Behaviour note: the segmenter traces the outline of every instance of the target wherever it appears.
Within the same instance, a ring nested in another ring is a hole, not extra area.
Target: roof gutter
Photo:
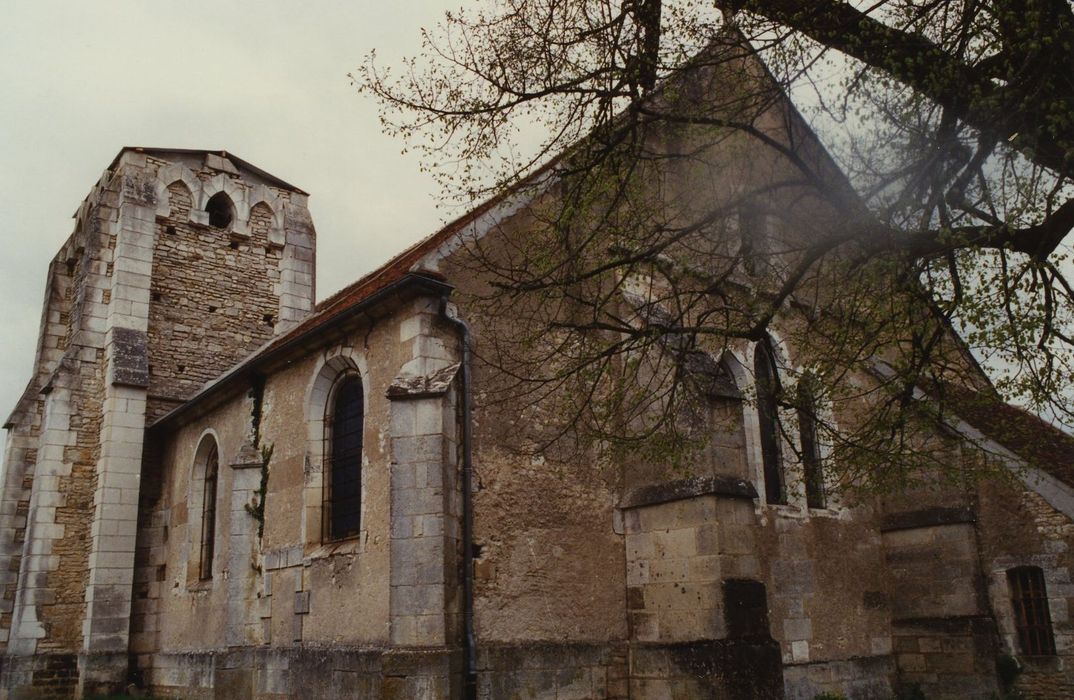
[[[476,641],[474,629],[473,557],[472,456],[472,440],[471,333],[469,326],[449,304],[448,296],[444,295],[441,301],[440,316],[458,329],[461,345],[461,384],[460,391],[462,439],[462,531],[463,557],[462,578],[463,598],[464,654],[465,675],[463,681],[463,700],[475,700],[477,696]]]
[[[157,430],[174,422],[211,396],[224,391],[233,385],[245,386],[244,379],[249,379],[261,369],[306,346],[311,337],[341,327],[376,306],[411,289],[434,296],[445,297],[455,290],[452,286],[434,278],[418,273],[409,273],[345,309],[324,322],[278,345],[239,364],[216,381],[204,388],[185,402],[151,424],[150,429]]]

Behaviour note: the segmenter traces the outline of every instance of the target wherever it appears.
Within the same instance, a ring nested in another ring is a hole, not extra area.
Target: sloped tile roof
[[[1041,469],[1069,485],[1074,487],[1074,437],[1030,412],[1007,403],[994,393],[977,391],[952,385],[944,385],[941,398],[961,418],[988,437],[1028,462],[1031,466]]]

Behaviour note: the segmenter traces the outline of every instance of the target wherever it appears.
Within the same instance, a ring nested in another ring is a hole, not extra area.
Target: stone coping
[[[883,517],[880,526],[880,532],[887,532],[928,527],[958,524],[972,523],[976,521],[976,514],[972,508],[966,507],[936,507],[912,511],[892,514]]]
[[[627,493],[621,501],[619,507],[625,509],[649,506],[708,495],[751,500],[756,499],[759,495],[751,482],[727,476],[702,476],[671,481],[638,488]]]

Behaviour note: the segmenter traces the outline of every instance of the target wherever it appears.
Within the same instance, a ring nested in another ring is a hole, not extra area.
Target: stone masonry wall
[[[174,162],[126,148],[76,212],[76,230],[50,268],[35,375],[7,426],[13,438],[5,456],[6,478],[0,505],[4,541],[0,542],[0,629],[9,656],[0,675],[4,690],[39,684],[74,693],[73,683],[87,692],[113,687],[124,677],[131,620],[130,588],[134,553],[147,388],[158,394],[148,418],[160,415],[268,339],[286,314],[290,320],[312,306],[312,234],[303,194],[296,204],[289,189],[265,186],[261,174],[241,174],[225,157],[191,153]],[[213,191],[227,191],[238,214],[227,232],[209,227],[204,203]],[[59,666],[22,668],[14,659],[33,654],[48,654]],[[193,301],[198,294],[218,304],[222,313],[214,318]],[[183,326],[204,328],[205,335],[181,337]],[[79,654],[75,676],[65,672],[71,654]],[[166,537],[166,524],[157,522],[156,534]]]
[[[723,598],[723,581],[728,578],[761,580],[761,564],[756,554],[753,527],[755,519],[751,502],[707,495],[689,499],[626,510],[624,517],[625,540],[627,563],[627,606],[633,639],[648,642],[673,642],[723,638],[727,636]]]
[[[883,537],[885,550],[893,581],[892,616],[897,619],[939,617],[973,616],[984,612],[979,604],[977,583],[978,569],[976,539],[972,523],[963,523],[930,527],[920,527],[885,531]]]
[[[998,690],[995,678],[996,639],[995,626],[983,597],[976,528],[970,511],[925,509],[896,515],[883,534],[884,547],[892,579],[893,644],[901,682],[922,688],[930,698],[986,698]],[[946,521],[933,524],[937,518]]]
[[[386,680],[359,672],[390,647],[436,647],[449,656],[459,634],[457,587],[458,522],[456,408],[450,386],[458,364],[453,332],[438,321],[438,299],[419,298],[395,308],[371,326],[357,324],[267,375],[263,384],[259,433],[262,447],[271,447],[262,536],[244,503],[253,501],[250,485],[241,486],[240,470],[257,477],[259,470],[227,469],[249,445],[255,401],[241,386],[214,408],[154,437],[160,453],[144,468],[132,636],[139,677],[158,693],[194,697],[224,697],[235,688],[227,674],[267,693],[308,686],[313,679],[257,659],[282,659],[284,663],[312,663],[330,647],[355,667],[338,679],[341,688],[392,685],[408,688],[440,687],[441,680]],[[359,372],[366,400],[360,534],[341,542],[324,541],[320,535],[325,403],[342,372]],[[195,573],[200,534],[194,453],[205,438],[217,441],[222,468],[218,484],[215,568],[212,580],[198,581]],[[419,383],[417,396],[400,396],[393,383],[400,376]],[[251,654],[228,656],[227,669],[220,665],[227,648],[246,647]],[[433,392],[423,371],[447,382]],[[320,678],[315,687],[336,687],[336,681]],[[349,652],[361,644],[365,655]],[[145,478],[157,473],[159,485]]]
[[[271,245],[268,239],[271,211],[262,203],[252,208],[248,237],[235,236],[225,230],[190,221],[192,195],[181,181],[168,186],[169,216],[158,218],[152,273],[149,330],[149,354],[153,358],[149,370],[150,420],[162,415],[272,337],[279,312],[278,290],[283,246]],[[204,182],[211,178],[212,172],[197,173]],[[290,193],[277,189],[275,193],[285,201]]]
[[[99,453],[101,412],[99,397],[105,376],[103,328],[105,324],[107,275],[112,258],[115,235],[109,228],[117,211],[104,203],[116,203],[116,185],[106,178],[100,182],[79,212],[75,231],[52,267],[56,276],[50,286],[62,296],[55,306],[49,305],[43,329],[43,351],[39,356],[39,372],[49,371],[38,380],[44,396],[42,429],[35,449],[33,476],[22,485],[26,495],[27,528],[15,531],[18,539],[29,535],[30,541],[22,543],[23,555],[11,563],[21,571],[12,619],[18,639],[13,651],[70,652],[81,644],[90,518]],[[48,357],[51,350],[60,353],[59,359]]]
[[[42,594],[40,605],[60,605],[63,611],[58,630],[62,646],[77,643],[79,631],[71,621],[81,610],[83,585],[76,580],[84,558],[79,537],[85,537],[85,519],[76,514],[92,494],[92,474],[99,435],[99,408],[92,402],[92,392],[100,390],[102,365],[100,323],[104,313],[100,304],[106,301],[101,274],[107,272],[115,236],[102,229],[101,221],[110,219],[113,209],[99,204],[115,200],[107,188],[107,173],[79,210],[74,232],[50,264],[34,375],[10,419],[9,449],[5,459],[5,481],[0,509],[0,572],[3,588],[0,607],[0,649],[6,646],[13,618],[17,582],[22,560],[46,403],[57,372],[74,373],[80,378],[72,383],[71,399],[76,409],[69,422],[70,435],[61,447],[52,450],[63,460],[75,465],[72,478],[50,484],[54,489],[41,505],[57,509],[57,522],[77,535],[61,544],[59,552],[69,566],[61,576],[69,581],[52,597]],[[54,578],[52,585],[65,583]]]
[[[1074,581],[1071,577],[1074,566],[1074,520],[1050,505],[1038,494],[1014,484],[986,484],[980,489],[979,526],[981,537],[981,556],[987,579],[988,593],[998,626],[1000,652],[1017,657],[1024,669],[1015,686],[1029,697],[1050,700],[1074,697]],[[1022,654],[1017,637],[1006,570],[1020,566],[1036,566],[1042,569],[1048,596],[1048,603],[1057,655],[1049,657],[1029,657]]]
[[[85,601],[86,579],[84,573],[88,565],[88,550],[86,546],[90,533],[90,521],[85,514],[92,511],[94,491],[96,487],[96,466],[100,451],[101,405],[97,398],[103,390],[105,364],[102,349],[95,349],[93,363],[85,362],[80,365],[78,384],[80,391],[72,397],[71,430],[75,432],[75,444],[66,448],[63,460],[71,465],[70,478],[61,482],[54,522],[64,527],[64,537],[53,545],[53,554],[59,557],[57,569],[49,573],[47,588],[53,592],[54,598],[45,614],[49,620],[48,634],[38,645],[39,650],[66,651],[77,647],[81,640]]]

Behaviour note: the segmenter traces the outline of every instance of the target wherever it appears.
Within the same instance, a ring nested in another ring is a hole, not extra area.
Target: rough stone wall
[[[147,686],[154,696],[182,698],[186,700],[283,700],[287,698],[381,698],[385,700],[410,700],[414,698],[445,700],[459,696],[456,673],[460,662],[457,654],[436,650],[389,650],[354,648],[338,645],[332,648],[273,647],[238,649],[217,653],[162,653],[154,656],[154,666],[149,670]]]
[[[52,552],[58,559],[58,567],[48,575],[47,588],[54,593],[52,603],[40,607],[49,624],[47,635],[37,646],[40,651],[52,650],[67,651],[77,648],[81,640],[85,606],[86,572],[89,552],[86,543],[90,536],[91,520],[85,516],[93,509],[93,498],[96,487],[96,466],[100,452],[101,405],[98,398],[103,392],[105,363],[103,350],[95,349],[93,363],[82,363],[77,381],[80,391],[72,399],[70,427],[75,434],[75,444],[65,448],[64,462],[71,465],[70,478],[61,481],[55,516],[56,524],[63,527],[63,538],[53,545]]]
[[[790,506],[769,506],[749,498],[734,506],[730,500],[712,497],[710,502],[664,502],[648,507],[623,505],[626,493],[676,481],[710,478],[761,486],[755,422],[743,401],[726,401],[713,406],[713,445],[695,462],[674,470],[663,464],[600,465],[580,454],[549,453],[532,459],[512,452],[520,436],[530,436],[541,419],[541,409],[523,403],[482,407],[483,374],[479,374],[475,423],[478,431],[476,525],[480,553],[476,566],[476,613],[479,644],[498,645],[568,640],[581,644],[623,644],[632,649],[725,640],[722,585],[729,578],[757,579],[767,587],[772,645],[777,665],[791,673],[775,692],[804,694],[814,687],[868,695],[893,688],[890,594],[880,535],[869,509],[806,509],[800,474],[788,463],[786,471],[792,497]],[[626,672],[638,697],[667,697],[669,693],[710,692],[712,687],[687,668],[664,666],[664,677],[631,661]],[[461,299],[477,286],[464,264],[448,264],[448,278],[460,286]],[[466,313],[462,315],[474,325],[480,358],[482,338],[496,332],[496,322]],[[542,681],[529,691],[550,698],[555,683]],[[508,684],[509,668],[481,670]],[[503,235],[522,235],[507,223]]]
[[[251,209],[248,237],[235,236],[224,230],[190,221],[191,193],[181,181],[168,187],[170,211],[168,217],[158,217],[152,272],[149,330],[149,353],[152,358],[149,374],[150,421],[168,411],[271,338],[278,319],[281,246],[270,245],[268,233],[272,215],[267,206],[259,203]],[[290,194],[277,188],[274,192],[285,202]],[[211,178],[212,172],[197,173],[204,182]]]
[[[106,278],[115,238],[106,228],[116,211],[102,202],[115,203],[115,187],[105,176],[80,210],[74,233],[52,263],[35,377],[15,414],[25,422],[15,428],[14,435],[29,439],[23,456],[18,515],[27,519],[13,530],[15,550],[9,566],[20,573],[17,592],[11,585],[5,593],[15,602],[10,623],[17,625],[18,651],[72,651],[81,643],[89,527],[86,512],[92,510],[96,463],[99,453],[101,410],[99,398],[104,379],[103,334]],[[10,481],[20,471],[18,462],[8,465]],[[33,401],[33,392],[42,391],[42,400]]]
[[[975,532],[971,522],[946,525],[890,530],[883,534],[884,546],[892,577],[892,616],[897,619],[963,617],[983,614],[978,596],[978,582],[979,572]]]
[[[883,658],[891,654],[889,599],[891,595],[889,573],[884,563],[879,536],[867,510],[852,510],[823,515],[812,514],[808,517],[780,514],[784,507],[778,507],[759,538],[759,555],[767,565],[773,637],[780,641],[783,663],[789,665]]]
[[[995,672],[996,649],[996,629],[984,593],[974,509],[963,507],[927,507],[901,512],[889,508],[883,532],[884,549],[891,576],[893,645],[901,683],[920,687],[930,697],[963,697],[986,698],[998,691]],[[966,501],[964,496],[952,490],[946,503],[955,504]],[[919,505],[927,506],[938,497],[934,494],[931,500],[918,500]]]
[[[622,538],[613,531],[613,509],[618,497],[614,473],[609,475],[593,464],[582,467],[514,455],[496,448],[496,432],[512,430],[490,413],[478,413],[479,447],[475,460],[475,543],[478,549],[475,564],[475,612],[477,632],[481,639],[496,642],[555,640],[589,642],[626,639],[627,631],[625,612],[625,567]]]
[[[160,495],[143,501],[141,519],[134,644],[140,676],[157,692],[192,697],[248,697],[266,697],[303,688],[392,688],[404,698],[419,688],[421,697],[438,697],[449,677],[445,669],[392,679],[374,674],[402,647],[437,647],[450,657],[459,633],[457,589],[458,513],[454,404],[449,394],[437,399],[423,393],[411,401],[399,396],[392,382],[409,372],[446,366],[457,354],[453,332],[436,324],[437,300],[420,299],[403,305],[371,326],[351,328],[266,376],[259,422],[260,447],[271,447],[263,535],[258,541],[256,521],[233,494],[241,471],[225,467],[251,446],[255,400],[241,388],[220,405],[157,437],[161,447],[159,462],[146,470],[160,473]],[[366,401],[363,458],[362,521],[360,536],[339,542],[323,542],[320,532],[321,480],[325,402],[342,371],[359,371]],[[221,466],[218,485],[216,562],[221,565],[209,582],[191,576],[200,537],[192,478],[196,449],[207,434],[218,442]],[[315,678],[318,658],[356,664],[339,676]],[[254,556],[250,561],[234,548],[248,546],[236,531],[253,538]],[[226,655],[224,649],[246,646],[254,656]],[[252,588],[233,583],[252,572]],[[344,651],[359,645],[367,650],[362,654]],[[415,553],[400,544],[419,544]],[[331,647],[335,656],[316,651]],[[400,413],[400,404],[415,409]]]
[[[12,619],[18,575],[21,565],[35,468],[47,395],[38,394],[51,380],[64,358],[68,358],[68,366],[81,372],[76,348],[72,347],[79,341],[75,319],[81,319],[81,312],[75,313],[76,302],[85,304],[85,295],[78,289],[86,282],[86,269],[99,270],[104,263],[96,260],[95,251],[102,247],[101,242],[88,243],[97,228],[92,215],[83,218],[61,250],[50,264],[34,373],[9,422],[8,453],[4,459],[5,470],[0,541],[0,567],[3,589],[0,617],[0,647],[6,646]],[[79,424],[79,447],[94,443],[92,407],[87,407],[92,414],[75,419]],[[87,359],[98,362],[99,356],[92,352]],[[87,377],[92,383],[94,371],[88,368]]]
[[[43,402],[35,399],[20,422],[8,433],[4,463],[3,499],[0,503],[4,528],[0,535],[3,539],[0,548],[0,586],[2,590],[0,602],[0,649],[6,649],[11,625],[23,544],[25,540],[25,533],[34,466],[36,462],[36,445],[39,434]]]
[[[162,493],[154,513],[142,518],[167,523],[167,539],[151,531],[140,532],[140,548],[153,558],[138,569],[145,571],[143,585],[159,581],[159,585],[136,590],[138,595],[146,595],[144,606],[146,613],[142,619],[135,618],[132,625],[155,634],[145,642],[156,642],[157,646],[143,646],[136,650],[143,654],[163,649],[178,651],[218,649],[227,647],[228,579],[232,574],[226,565],[229,553],[227,533],[231,531],[233,514],[229,504],[234,475],[230,465],[247,441],[250,423],[250,406],[243,395],[235,401],[214,414],[213,419],[192,424],[185,440],[165,443],[161,450]],[[216,510],[216,540],[212,579],[200,582],[198,574],[201,538],[200,519],[202,504],[192,483],[196,453],[203,439],[216,440],[219,458]]]
[[[32,685],[88,692],[111,687],[124,675],[131,622],[130,587],[135,546],[146,385],[165,398],[152,407],[157,416],[268,338],[286,308],[289,315],[312,304],[312,234],[302,196],[294,203],[290,191],[265,187],[247,173],[239,186],[216,171],[232,167],[224,161],[196,163],[200,180],[186,166],[127,149],[96,186],[76,214],[76,229],[50,268],[35,375],[7,426],[12,429],[1,510],[4,540],[0,544],[0,571],[7,571],[0,603],[0,633],[9,653],[1,677],[5,690]],[[255,288],[263,297],[229,328],[232,333],[214,353],[205,353],[205,342],[175,343],[177,321],[203,322],[205,315],[193,310],[176,314],[177,303],[150,289],[154,274],[163,278],[159,288],[189,298],[201,292],[196,285],[226,280],[234,298]],[[211,246],[196,237],[210,228],[191,187],[204,199],[213,188],[228,189],[240,213],[253,214],[233,224],[223,263],[213,255],[199,255],[190,244]],[[184,385],[172,374],[153,371],[183,363],[184,357],[198,379]],[[36,668],[16,660],[31,653],[51,655],[60,666]],[[66,672],[66,659],[80,653],[75,675]],[[166,237],[194,239],[180,251]],[[239,343],[234,336],[238,324],[252,325]],[[145,529],[166,538],[166,522]],[[304,284],[294,280],[304,267],[308,274]],[[153,574],[141,572],[148,591]],[[293,247],[304,248],[299,265]],[[281,280],[287,265],[291,281]],[[146,602],[137,614],[144,622]],[[187,287],[175,280],[196,281]]]
[[[1048,700],[1071,697],[1074,693],[1074,619],[1070,616],[1074,606],[1074,582],[1070,579],[1074,566],[1074,520],[1047,503],[1040,495],[1017,484],[985,484],[979,491],[979,529],[981,541],[981,559],[987,579],[987,591],[998,627],[1000,652],[1018,657],[1024,669],[1015,685],[1028,696]],[[1053,657],[1028,657],[1023,655],[1018,643],[1006,570],[1018,566],[1037,566],[1043,570],[1057,655]]]
[[[628,660],[629,652],[625,645],[539,642],[530,643],[483,645],[479,648],[478,669],[478,696],[510,700],[536,697],[543,698],[623,700],[629,697]]]
[[[915,686],[925,693],[926,697],[941,700],[954,700],[966,698],[993,698],[999,691],[996,676],[995,663],[997,650],[995,628],[992,620],[984,616],[966,617],[934,617],[902,621],[894,626],[893,642],[901,683],[911,687]]]
[[[632,639],[645,642],[673,642],[723,638],[727,636],[722,583],[727,578],[761,580],[762,573],[752,529],[756,525],[751,501],[709,495],[627,510],[624,515],[625,542],[627,563],[627,603]]]
[[[818,695],[824,693],[845,695],[848,700],[890,700],[893,696],[893,680],[897,674],[893,656],[875,656],[835,661],[821,661],[814,663],[785,666],[783,670],[785,695],[787,700],[813,700]]]

